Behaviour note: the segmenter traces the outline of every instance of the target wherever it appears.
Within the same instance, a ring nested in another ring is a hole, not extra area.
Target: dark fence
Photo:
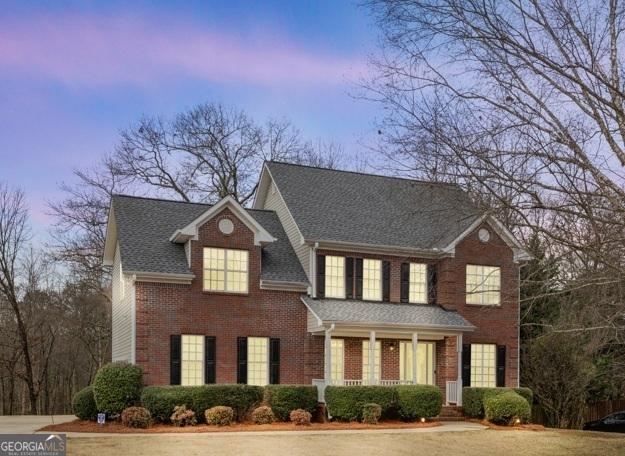
[[[587,405],[584,412],[583,423],[600,419],[601,418],[614,412],[621,411],[625,411],[625,399],[613,399],[599,402]],[[534,404],[532,408],[532,422],[538,424],[546,424],[546,420],[544,412],[542,408],[539,404]]]

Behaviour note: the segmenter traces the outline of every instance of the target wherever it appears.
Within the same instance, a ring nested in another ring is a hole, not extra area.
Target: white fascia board
[[[265,163],[263,164],[256,192],[254,196],[254,200],[252,206],[253,209],[263,209],[262,204],[265,200],[268,189],[272,180]]]
[[[310,239],[306,239],[305,243],[312,246],[316,246],[318,249],[377,254],[383,254],[393,256],[409,256],[427,258],[439,258],[451,255],[444,251],[436,248],[432,249],[417,249],[408,247],[404,247],[358,243],[335,241],[329,241]]]
[[[250,215],[231,195],[225,197],[210,208],[205,212],[183,228],[175,231],[170,238],[170,242],[183,243],[190,239],[197,240],[198,236],[198,228],[209,220],[213,218],[226,208],[230,209],[236,217],[244,223],[254,234],[254,245],[263,245],[273,242],[277,240]]]
[[[140,271],[127,271],[126,274],[133,275],[135,281],[144,282],[174,283],[190,284],[196,275],[192,274],[161,273]]]
[[[117,230],[115,217],[111,201],[108,212],[106,233],[104,250],[103,253],[103,266],[112,266],[114,262],[115,252],[117,245]]]

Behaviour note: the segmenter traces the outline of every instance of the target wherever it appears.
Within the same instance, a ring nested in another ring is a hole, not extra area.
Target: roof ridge
[[[456,183],[442,182],[396,176],[391,176],[350,170],[327,168],[318,166],[293,163],[276,160],[266,160],[265,163],[273,163],[297,167],[315,169],[323,171],[327,171],[354,174],[364,176],[406,181],[421,184],[429,184],[450,187],[463,191],[461,187]]]
[[[190,201],[184,201],[164,198],[144,196],[131,195],[127,194],[117,193],[113,193],[111,197],[120,197],[156,201],[176,203],[187,204],[200,205],[210,207],[214,206],[214,203],[206,203]],[[249,208],[242,206],[246,211],[263,212],[268,212],[275,213],[275,210],[265,209],[259,209]]]

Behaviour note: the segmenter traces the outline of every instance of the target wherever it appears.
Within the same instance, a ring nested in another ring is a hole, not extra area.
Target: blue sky
[[[49,222],[45,201],[61,197],[58,184],[72,181],[72,169],[89,167],[114,146],[119,131],[144,114],[170,115],[204,101],[222,102],[245,110],[260,122],[268,117],[289,119],[309,138],[340,142],[348,154],[353,154],[374,135],[378,106],[354,98],[358,81],[370,72],[366,59],[375,49],[377,33],[366,10],[351,1],[232,1],[139,2],[3,1],[0,22],[0,180],[25,189],[37,231],[43,230]]]

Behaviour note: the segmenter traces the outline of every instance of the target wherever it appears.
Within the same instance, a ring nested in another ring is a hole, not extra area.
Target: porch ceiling
[[[407,333],[417,330],[421,332],[429,332],[435,334],[473,331],[476,327],[456,312],[448,311],[437,305],[430,305],[378,302],[334,299],[314,299],[308,296],[301,296],[302,301],[318,321],[320,330],[324,326],[335,324],[336,328],[345,331],[361,331],[365,328],[382,330],[390,334]]]

